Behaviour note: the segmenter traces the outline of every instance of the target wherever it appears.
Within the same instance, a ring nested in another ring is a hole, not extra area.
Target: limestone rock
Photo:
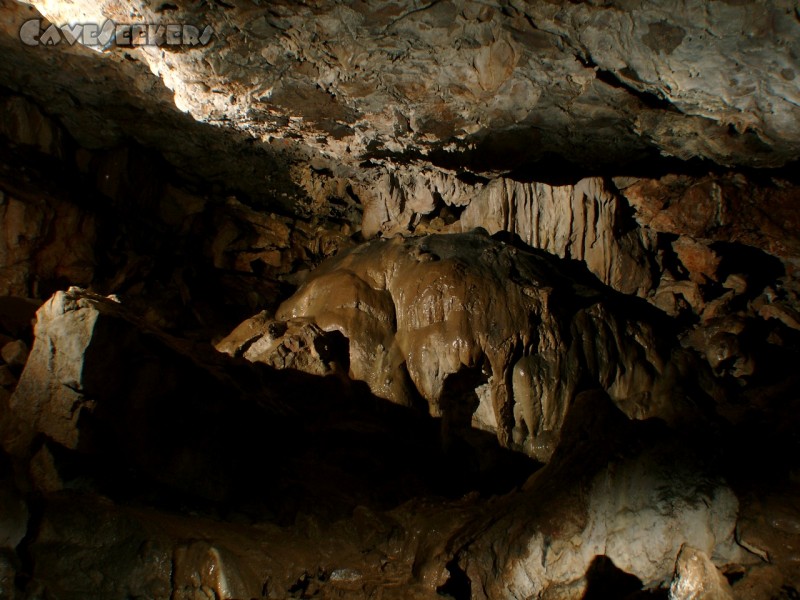
[[[626,223],[626,201],[600,178],[586,178],[573,185],[551,185],[543,183],[525,183],[500,177],[487,183],[470,185],[444,173],[428,169],[418,170],[407,168],[385,173],[375,180],[361,183],[354,189],[365,208],[360,230],[367,239],[380,235],[387,237],[397,234],[441,232],[467,232],[479,226],[492,234],[505,231],[533,248],[541,249],[561,257],[583,261],[600,280],[621,292],[645,295],[654,284],[652,275],[654,250],[647,232]]]
[[[311,223],[271,213],[255,210],[233,197],[228,197],[221,206],[214,207],[209,211],[215,223],[206,243],[207,252],[216,268],[255,274],[262,278],[283,278],[292,274],[299,263],[312,267],[322,259],[350,246],[351,224],[336,225],[320,223],[319,216],[314,218]]]
[[[108,500],[85,496],[81,504],[70,502],[70,496],[66,495],[48,500],[47,509],[31,548],[35,561],[32,576],[36,582],[50,593],[65,598],[90,598],[94,600],[140,596],[157,599],[169,598],[172,590],[170,577],[173,565],[172,551],[162,533],[133,516],[117,510]]]
[[[630,162],[648,152],[687,159],[701,157],[727,165],[779,166],[797,157],[797,59],[792,48],[799,28],[791,2],[734,4],[706,2],[677,10],[670,3],[554,4],[510,3],[501,8],[460,0],[422,6],[405,0],[378,9],[367,3],[326,2],[310,6],[284,3],[270,9],[247,5],[184,5],[164,11],[146,4],[137,5],[137,17],[147,22],[172,21],[213,27],[214,35],[209,46],[172,53],[153,46],[108,48],[118,71],[109,81],[134,76],[138,90],[158,91],[138,101],[161,110],[170,90],[176,107],[202,122],[219,123],[277,146],[299,140],[308,149],[347,161],[426,155],[463,162],[482,172],[509,170],[555,155],[565,161],[606,165]],[[121,23],[130,21],[129,9],[114,1],[57,3],[32,1],[50,21],[61,24],[109,18]],[[83,91],[93,108],[97,90]],[[124,65],[126,52],[140,65]],[[33,53],[37,49],[18,46],[16,53]],[[758,90],[759,102],[752,102],[753,90]]]
[[[220,549],[204,541],[197,541],[177,547],[174,552],[174,571],[171,575],[172,597],[189,600],[196,598],[235,598],[251,596],[258,585],[255,575],[247,569],[243,577],[239,566],[243,561],[237,556],[224,549]]]
[[[709,281],[716,281],[717,277],[717,270],[719,267],[721,259],[716,253],[705,244],[684,236],[679,238],[671,245],[681,263],[685,267],[689,274],[689,278],[696,284],[703,284]]]
[[[687,313],[694,314],[702,312],[705,305],[701,291],[695,282],[687,280],[680,280],[676,281],[665,277],[654,292],[651,302],[672,317],[677,317]]]
[[[36,339],[30,357],[16,390],[10,401],[10,422],[14,424],[17,436],[3,441],[7,451],[25,451],[36,432],[42,432],[63,445],[75,449],[78,445],[78,431],[77,422],[82,412],[94,410],[94,401],[84,396],[82,389],[84,353],[91,341],[98,314],[85,299],[82,307],[80,295],[61,293],[57,294],[37,312]],[[85,309],[77,318],[71,319],[80,309]]]
[[[309,319],[324,331],[339,331],[349,342],[350,378],[365,381],[375,395],[403,405],[414,406],[421,395],[432,415],[444,418],[445,428],[464,429],[472,425],[495,433],[504,445],[512,445],[545,460],[554,448],[566,410],[583,378],[589,378],[605,388],[630,417],[641,418],[658,415],[671,421],[691,407],[675,395],[681,355],[670,356],[669,345],[657,341],[654,326],[629,314],[622,318],[588,279],[573,280],[559,272],[559,263],[543,254],[531,254],[477,232],[373,241],[322,265],[294,296],[282,304],[275,317],[280,320]],[[254,329],[252,324],[244,324],[241,331]]]
[[[34,103],[20,95],[0,99],[4,116],[0,123],[0,136],[14,140],[21,145],[34,147],[44,154],[56,157],[63,157],[67,152],[67,136],[64,131],[55,120],[44,115]]]
[[[504,231],[517,235],[528,245],[562,257],[584,261],[590,271],[606,284],[624,293],[638,293],[643,296],[653,285],[649,254],[650,242],[640,230],[627,228],[623,216],[624,203],[599,178],[583,179],[575,185],[551,186],[544,184],[527,184],[496,178],[475,198],[468,204],[460,219],[462,230],[468,231],[476,227],[482,227],[493,233]]]
[[[4,345],[0,351],[0,356],[10,367],[23,367],[27,361],[29,350],[24,341],[20,340],[15,340]]]
[[[262,313],[243,323],[216,345],[217,349],[232,356],[241,356],[249,361],[263,363],[279,369],[294,369],[315,375],[329,375],[341,372],[349,359],[340,337],[333,333],[326,332],[308,320],[299,319],[286,322],[272,320]]]
[[[43,445],[30,460],[28,476],[33,485],[34,489],[44,493],[51,493],[63,490],[65,486],[52,452],[47,445]]]
[[[800,330],[800,314],[797,309],[791,306],[787,306],[782,303],[766,303],[758,306],[758,315],[765,319],[777,319],[789,327],[796,330]]]
[[[743,500],[742,512],[737,530],[738,539],[741,545],[766,564],[777,566],[782,577],[792,578],[797,575],[797,563],[800,552],[796,543],[797,537],[800,533],[800,509],[796,501],[797,483],[777,487],[773,490],[755,490]]]
[[[86,285],[91,281],[94,273],[94,245],[96,241],[95,219],[78,207],[58,197],[46,197],[20,198],[0,192],[0,295],[7,295],[29,297],[38,295],[40,286],[52,286],[57,282],[66,282],[77,285]]]
[[[674,576],[676,559],[687,544],[714,558],[711,566],[742,562],[746,554],[736,543],[734,534],[739,507],[735,494],[687,442],[651,424],[628,422],[602,393],[587,392],[580,395],[570,409],[562,442],[551,462],[529,480],[520,496],[504,508],[505,516],[491,522],[477,535],[473,530],[463,538],[479,540],[465,549],[462,565],[473,582],[473,598],[578,598],[589,597],[592,568],[600,556],[612,563],[616,569],[638,580],[638,588],[651,589],[668,586]]]
[[[241,437],[242,427],[248,428],[261,418],[255,403],[242,401],[244,390],[220,370],[216,353],[163,334],[113,300],[76,288],[55,295],[38,310],[34,346],[6,410],[1,413],[2,444],[6,452],[21,461],[32,460],[31,469],[45,489],[59,488],[57,467],[47,449],[41,449],[34,441],[44,439],[61,451],[100,458],[110,464],[122,464],[165,484],[213,498],[231,493],[231,478],[238,478],[252,450],[245,450],[249,436]],[[268,404],[271,392],[258,386],[261,401]],[[239,451],[241,467],[227,461]],[[253,374],[243,374],[242,386]]]
[[[676,576],[670,587],[670,600],[733,600],[734,596],[728,581],[704,552],[695,549],[685,545],[678,556],[676,567]]]
[[[752,348],[747,342],[747,334],[753,325],[741,317],[731,316],[723,317],[709,318],[694,328],[686,337],[685,344],[693,348],[706,358],[714,372],[720,376],[727,374],[737,377],[745,377],[753,375],[756,370],[757,361]]]
[[[733,584],[734,598],[745,598],[753,600],[773,600],[787,593],[787,589],[796,589],[789,582],[780,568],[773,565],[765,564],[750,569],[741,580]]]
[[[711,175],[699,178],[677,175],[668,175],[658,179],[643,179],[623,189],[623,194],[636,212],[636,219],[640,224],[656,231],[684,235],[699,239],[740,243],[760,249],[774,256],[783,258],[800,255],[800,223],[797,210],[797,188],[787,181],[775,178],[765,183],[750,180],[739,174],[718,175]]]

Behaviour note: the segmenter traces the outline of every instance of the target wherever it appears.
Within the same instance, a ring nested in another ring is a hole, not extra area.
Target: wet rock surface
[[[701,391],[687,402],[675,389],[699,384],[680,381],[678,370],[691,368],[692,357],[681,355],[655,321],[647,322],[647,304],[622,303],[577,269],[571,278],[568,265],[544,254],[533,254],[493,239],[484,233],[439,235],[371,242],[322,265],[294,296],[282,304],[275,316],[280,319],[310,318],[325,331],[340,331],[349,343],[350,377],[367,382],[373,394],[402,405],[413,406],[421,395],[431,416],[442,417],[446,427],[461,428],[472,426],[496,433],[501,443],[545,461],[556,446],[563,419],[575,394],[584,386],[603,386],[631,418],[660,417],[670,421],[704,403]]]
[[[790,2],[605,3],[343,2],[0,2],[0,546],[0,598],[23,599],[482,598],[794,598],[798,596],[800,409],[800,240],[798,230],[797,10]],[[106,20],[210,24],[215,32],[207,48],[26,46],[18,36],[22,22],[45,17],[59,24]]]

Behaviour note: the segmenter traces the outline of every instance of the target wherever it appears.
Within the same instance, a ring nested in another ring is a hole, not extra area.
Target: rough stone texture
[[[163,484],[215,499],[230,493],[239,470],[263,457],[253,451],[247,437],[237,439],[242,427],[255,427],[261,417],[255,401],[243,402],[244,393],[214,361],[220,356],[207,346],[200,347],[159,332],[115,301],[77,288],[57,293],[38,310],[35,331],[36,339],[22,375],[2,415],[2,448],[17,461],[30,461],[34,479],[43,482],[45,489],[60,487],[51,452],[75,451],[79,454],[101,457],[100,462],[127,464]],[[269,404],[271,393],[258,386],[260,403]],[[253,384],[252,374],[240,374],[241,385]],[[239,453],[240,466],[227,463],[231,454]],[[53,447],[40,451],[42,439]],[[236,435],[229,429],[236,421]]]
[[[771,255],[782,258],[797,257],[800,252],[800,240],[797,233],[800,229],[797,207],[799,197],[797,186],[780,179],[772,179],[763,183],[750,181],[740,173],[720,176],[713,175],[699,178],[686,176],[668,175],[660,179],[643,179],[623,188],[623,193],[636,212],[635,217],[640,224],[657,231],[716,241],[735,242],[761,249]]]
[[[765,491],[755,490],[742,501],[742,513],[737,530],[738,539],[742,545],[761,559],[766,570],[753,573],[750,580],[750,574],[734,587],[734,591],[743,596],[759,597],[776,596],[780,588],[787,585],[798,574],[798,553],[797,538],[800,533],[800,507],[796,501],[797,483],[792,483]]]
[[[350,377],[367,382],[373,394],[406,406],[414,406],[420,394],[432,415],[443,417],[447,428],[462,429],[472,425],[495,433],[504,445],[511,445],[544,460],[555,447],[563,418],[576,391],[589,379],[606,389],[629,416],[642,419],[657,415],[672,422],[693,404],[681,398],[681,372],[692,360],[679,352],[672,356],[670,345],[646,319],[637,319],[635,306],[616,307],[584,276],[574,280],[564,276],[565,265],[543,254],[532,254],[490,238],[485,232],[380,240],[366,244],[321,266],[293,297],[282,304],[275,316],[280,320],[308,318],[325,331],[340,331],[349,342]],[[248,337],[253,324],[245,323],[233,338]]]
[[[263,312],[243,323],[215,346],[219,351],[236,357],[240,356],[252,362],[263,363],[279,369],[294,369],[315,375],[329,375],[339,373],[346,377],[346,369],[341,368],[349,361],[346,349],[336,335],[326,332],[309,320],[299,319],[286,322],[278,321],[269,318]]]
[[[734,595],[727,580],[705,553],[689,546],[684,546],[679,554],[676,566],[676,576],[670,587],[670,600],[734,600]]]
[[[166,168],[163,157],[130,142],[98,152],[80,148],[52,117],[45,117],[32,102],[17,95],[4,97],[9,108],[2,123],[10,126],[0,133],[0,210],[6,234],[0,239],[0,290],[22,297],[0,297],[0,328],[17,338],[30,335],[29,311],[27,296],[46,298],[56,290],[76,284],[125,297],[152,325],[167,329],[194,327],[213,331],[213,337],[256,310],[277,305],[279,295],[319,261],[351,243],[361,215],[318,207],[300,219],[254,209],[230,194],[182,178]],[[307,173],[304,180],[317,191],[317,202],[326,202],[331,194],[347,195],[336,186],[344,182]],[[57,153],[47,154],[35,144],[39,130],[62,132]],[[330,212],[346,218],[331,224],[320,216]],[[24,118],[30,113],[39,121]]]
[[[372,180],[354,185],[354,192],[364,206],[360,233],[368,239],[378,236],[389,237],[396,234],[469,231],[479,226],[493,234],[503,231],[518,237],[524,243],[562,257],[580,260],[603,282],[625,293],[646,294],[654,285],[652,274],[655,268],[653,241],[646,231],[635,227],[625,213],[626,202],[601,178],[584,179],[573,185],[550,185],[543,183],[525,183],[505,178],[496,178],[487,183],[469,184],[445,173],[431,170],[399,169],[379,174]]]
[[[678,438],[658,425],[628,422],[601,392],[583,394],[571,410],[565,442],[552,463],[531,478],[524,488],[484,504],[475,494],[456,500],[415,500],[384,513],[361,506],[339,522],[324,523],[310,515],[285,528],[269,523],[230,522],[121,505],[85,492],[65,491],[45,497],[27,550],[35,566],[31,583],[58,598],[124,598],[139,594],[150,598],[329,597],[362,600],[377,596],[392,599],[432,600],[453,591],[447,584],[459,571],[469,577],[459,596],[479,599],[546,598],[581,598],[592,589],[591,566],[603,556],[638,582],[631,591],[672,581],[677,563],[679,575],[688,575],[680,557],[687,558],[686,540],[706,556],[707,574],[724,564],[744,571],[753,563],[753,557],[734,544],[734,531],[738,503],[728,487],[698,455],[693,442]]]
[[[0,465],[0,597],[85,599],[255,597],[420,598],[622,598],[644,587],[683,597],[730,594],[719,571],[731,577],[734,597],[770,600],[798,595],[797,502],[800,329],[798,186],[798,12],[791,2],[475,2],[467,0],[347,2],[32,2],[55,21],[150,20],[213,25],[216,35],[207,49],[27,47],[19,41],[19,25],[39,13],[25,4],[0,0],[0,295],[0,321],[0,348],[19,339],[31,346],[31,311],[53,292],[79,283],[122,302],[81,291],[61,292],[41,310],[31,358],[12,398],[18,366],[0,369]],[[533,461],[499,447],[497,441],[551,462],[528,481]],[[217,346],[232,356],[218,355],[209,347],[238,322],[265,309]],[[589,273],[618,292],[640,296],[638,305],[604,289]],[[411,412],[370,394],[429,409]],[[357,247],[314,274],[320,260]],[[599,394],[579,394],[587,388],[606,390],[621,413]],[[275,320],[269,315],[305,281]],[[497,238],[469,234],[476,226]]]
[[[465,544],[460,564],[472,580],[473,598],[591,598],[591,571],[599,556],[611,561],[616,568],[638,579],[638,587],[653,588],[672,581],[677,559],[685,543],[713,556],[714,564],[753,563],[733,539],[739,503],[729,487],[692,448],[693,442],[672,437],[657,425],[627,422],[602,393],[586,392],[578,397],[572,407],[562,437],[562,443],[551,462],[528,481],[517,504],[513,500],[500,519],[492,519],[479,534],[468,530],[461,537]]]
[[[147,66],[174,95],[175,105],[199,121],[228,125],[264,141],[297,138],[315,150],[341,159],[440,153],[445,162],[459,156],[481,170],[515,167],[554,153],[573,162],[612,164],[649,151],[682,158],[702,157],[724,164],[781,165],[798,157],[798,23],[792,2],[721,3],[700,1],[675,10],[673,3],[620,2],[600,5],[505,2],[495,5],[460,0],[421,4],[404,0],[376,8],[365,2],[277,3],[268,7],[214,3],[157,10],[147,2],[91,1],[65,3],[31,2],[57,24],[90,20],[190,22],[214,27],[213,43],[206,48],[173,53],[154,48],[112,50],[116,56],[126,53]],[[125,69],[140,87],[158,85],[144,69]]]
[[[717,280],[717,271],[720,265],[721,259],[715,251],[709,247],[707,243],[702,243],[688,237],[680,237],[671,245],[678,259],[688,272],[690,280],[698,285]]]
[[[544,184],[527,184],[501,179],[493,180],[481,195],[471,201],[462,214],[460,221],[462,229],[467,231],[475,227],[484,227],[491,233],[506,231],[518,235],[524,243],[562,257],[585,262],[589,270],[605,283],[624,293],[636,293],[643,295],[653,287],[652,243],[642,231],[631,227],[623,213],[624,205],[600,178],[584,179],[574,186],[551,186]]]
[[[95,403],[83,393],[83,356],[92,339],[94,328],[99,312],[91,310],[91,305],[80,306],[75,291],[71,294],[59,293],[37,312],[36,343],[26,369],[23,373],[20,384],[10,401],[11,415],[7,416],[18,430],[18,436],[3,440],[7,451],[24,452],[31,443],[35,433],[41,432],[68,448],[77,448],[79,431],[77,424],[82,412],[93,410]],[[74,311],[84,309],[82,314],[74,315]]]
[[[0,295],[38,296],[41,279],[47,288],[57,281],[85,285],[92,280],[94,273],[94,246],[96,239],[94,219],[79,208],[62,200],[45,197],[21,200],[0,191],[0,260]]]
[[[249,527],[200,518],[189,519],[150,510],[123,508],[100,498],[83,496],[84,508],[76,505],[74,496],[63,494],[49,498],[38,533],[30,548],[37,565],[33,580],[50,593],[66,600],[106,600],[139,596],[160,600],[193,600],[211,598],[283,598],[320,596],[364,600],[378,593],[389,600],[436,600],[435,582],[418,581],[414,574],[414,557],[419,544],[444,545],[443,539],[459,522],[458,517],[434,533],[424,529],[428,521],[439,516],[442,507],[419,506],[417,517],[403,511],[395,515],[376,514],[363,507],[348,521],[323,528],[312,522],[294,532],[266,524]],[[379,538],[380,533],[394,532],[391,541]]]

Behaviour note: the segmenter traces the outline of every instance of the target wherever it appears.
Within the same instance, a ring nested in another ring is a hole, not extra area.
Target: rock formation
[[[800,156],[800,12],[789,1],[591,2],[432,0],[273,2],[218,0],[199,2],[0,0],[0,547],[0,600],[313,598],[402,599],[794,598],[800,594],[800,453],[800,260],[798,160]]]
[[[681,383],[679,371],[693,368],[691,361],[647,317],[635,318],[636,303],[618,305],[587,277],[571,280],[568,265],[545,254],[533,254],[490,238],[484,233],[438,235],[382,240],[365,244],[322,265],[294,296],[280,306],[275,317],[289,324],[246,322],[244,329],[256,328],[259,336],[246,334],[251,343],[243,355],[250,360],[275,364],[274,350],[262,355],[261,346],[276,345],[274,331],[286,332],[288,325],[308,318],[324,331],[340,331],[349,345],[349,377],[366,382],[374,395],[405,406],[413,406],[420,395],[432,416],[442,417],[444,428],[480,428],[496,434],[501,442],[545,461],[556,447],[563,419],[575,394],[584,386],[606,389],[630,418],[660,417],[669,421],[686,417],[680,413],[698,409],[704,398],[684,399],[679,390],[698,381]],[[323,374],[318,367],[297,365],[293,368]],[[226,349],[231,342],[223,341],[219,348]],[[242,326],[232,336],[240,338]]]

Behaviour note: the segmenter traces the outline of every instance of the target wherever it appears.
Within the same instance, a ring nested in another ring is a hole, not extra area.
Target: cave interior
[[[790,0],[170,0],[0,0],[0,600],[229,600],[315,598],[365,600],[800,599],[800,8]]]

